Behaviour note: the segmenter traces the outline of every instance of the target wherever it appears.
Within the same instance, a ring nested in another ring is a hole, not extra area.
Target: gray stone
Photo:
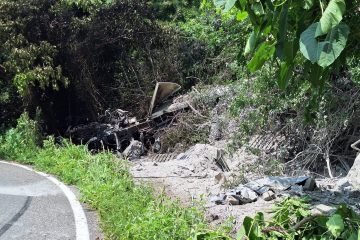
[[[217,173],[219,174],[215,175],[215,180],[217,184],[224,184],[226,181],[226,177],[224,173]]]
[[[297,193],[302,193],[303,191],[303,186],[297,185],[293,185],[292,187],[291,185],[290,191]]]
[[[218,205],[222,205],[225,204],[225,200],[226,196],[223,194],[218,195],[220,196],[212,196],[210,197],[210,201]]]
[[[227,197],[228,196],[232,196],[237,195],[237,191],[234,189],[232,189],[230,190],[225,193]]]
[[[266,201],[270,201],[275,199],[276,197],[275,193],[271,190],[268,191],[262,194],[262,198]]]
[[[322,204],[317,204],[319,205],[313,206],[315,207],[311,210],[312,214],[322,214],[329,215],[336,211],[336,208],[326,205]]]
[[[343,190],[344,191],[347,193],[352,192],[353,191],[353,187],[351,186],[346,186],[348,187],[344,187]]]
[[[358,190],[353,191],[349,192],[349,197],[354,198],[360,199],[360,191]]]
[[[335,184],[334,190],[337,191],[343,191],[347,192],[352,190],[352,187],[348,179],[346,178],[341,178],[337,180]]]
[[[314,191],[316,187],[316,183],[315,179],[310,177],[311,178],[309,178],[306,180],[304,185],[303,188],[304,191]]]
[[[213,214],[212,213],[209,217],[211,221],[215,221],[220,219],[219,215]]]
[[[256,190],[254,190],[258,195],[262,195],[267,192],[271,190],[271,188],[267,186],[264,186]]]
[[[229,195],[231,196],[227,196],[226,201],[231,205],[240,205],[240,203],[239,199],[236,198],[236,197]]]
[[[123,153],[123,157],[124,155],[128,160],[132,160],[139,159],[144,152],[144,147],[142,143],[138,141],[134,140],[133,140],[128,147],[127,147]]]
[[[258,196],[255,191],[251,190],[250,188],[244,187],[240,187],[236,189],[236,193],[237,193],[236,197],[239,199],[241,204],[245,204],[257,201],[258,197]]]
[[[350,186],[349,180],[346,178],[341,178],[337,180],[336,185],[339,187],[345,187]]]

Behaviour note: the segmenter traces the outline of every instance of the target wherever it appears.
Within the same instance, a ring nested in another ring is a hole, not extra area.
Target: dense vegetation
[[[360,236],[359,226],[360,222],[360,217],[351,209],[343,205],[339,206],[330,216],[319,214],[310,213],[310,206],[306,198],[290,198],[277,203],[273,210],[273,216],[269,221],[265,221],[263,212],[257,213],[254,218],[248,217],[245,218],[242,228],[238,234],[238,239],[255,239],[259,240],[266,239],[287,239],[291,240],[300,239],[348,239],[346,240],[358,239]]]
[[[293,76],[294,69],[302,73],[302,80],[310,81],[312,93],[316,97],[322,95],[325,84],[329,81],[331,74],[341,76],[344,70],[346,58],[351,58],[355,56],[358,49],[359,42],[357,37],[360,33],[356,26],[359,19],[359,1],[336,0],[324,1],[272,1],[272,3],[265,1],[215,1],[215,6],[223,8],[223,12],[231,12],[240,22],[248,18],[253,29],[244,48],[244,55],[252,55],[247,65],[250,72],[254,72],[260,69],[267,61],[271,61],[270,65],[276,68],[277,85],[283,90],[289,87],[294,87],[290,80]]]
[[[1,101],[2,106],[1,125],[11,124],[25,108],[33,117],[37,106],[41,108],[47,131],[51,133],[62,133],[69,126],[96,119],[98,114],[109,108],[138,109],[137,114],[142,117],[147,111],[147,105],[156,81],[167,81],[180,82],[185,86],[196,80],[186,76],[191,76],[192,64],[197,61],[196,54],[188,54],[194,47],[191,42],[178,44],[177,36],[172,29],[161,28],[156,19],[162,16],[155,16],[155,4],[149,6],[145,1],[116,1],[109,5],[104,3],[84,4],[89,2],[30,0],[23,1],[1,0],[0,5],[1,20],[0,31],[0,74],[2,94]],[[169,8],[160,11],[173,11]]]

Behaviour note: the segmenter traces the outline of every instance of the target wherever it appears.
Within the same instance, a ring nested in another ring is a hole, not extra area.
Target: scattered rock
[[[350,191],[349,193],[349,197],[357,199],[360,199],[360,191],[358,190],[354,190],[356,191]]]
[[[346,178],[341,178],[337,180],[336,185],[340,187],[345,187],[350,185],[349,180]]]
[[[290,187],[290,193],[294,194],[295,195],[300,196],[304,195],[303,190],[303,186],[299,185],[294,185]]]
[[[209,216],[212,222],[213,221],[219,220],[220,216],[219,218],[219,215],[216,214],[212,214]]]
[[[346,186],[348,187],[344,187],[343,190],[344,192],[348,193],[353,191],[353,187],[351,186]]]
[[[212,196],[210,199],[210,201],[214,203],[219,205],[221,204],[225,204],[225,200],[226,196],[223,194],[218,195],[220,196]]]
[[[316,187],[316,183],[314,179],[309,177],[304,176],[302,177],[268,177],[264,178],[254,181],[252,181],[244,185],[241,185],[234,189],[231,189],[225,193],[231,200],[235,199],[239,200],[240,204],[244,204],[251,203],[256,201],[260,195],[265,201],[270,201],[276,198],[277,195],[285,196],[287,194],[293,194],[301,196],[304,195],[303,190],[309,191],[313,191]],[[225,174],[220,173],[215,176],[216,181],[219,182],[225,178]],[[216,201],[220,204],[224,204],[224,201]]]
[[[128,147],[127,147],[123,153],[123,154],[128,160],[132,160],[139,159],[144,152],[144,148],[143,144],[139,141],[133,140]]]
[[[262,194],[262,198],[266,201],[270,201],[275,199],[276,197],[275,193],[271,190],[268,191]]]
[[[226,177],[224,173],[220,173],[216,175],[215,176],[215,180],[217,184],[224,184],[226,181]]]
[[[245,204],[257,201],[258,196],[255,191],[251,190],[250,188],[244,187],[240,187],[236,189],[236,193],[237,198],[239,198],[241,204]]]
[[[231,196],[227,196],[226,201],[227,199],[227,202],[231,205],[240,205],[240,203],[239,199],[235,198],[237,197]]]
[[[316,183],[315,179],[310,177],[311,178],[309,178],[306,180],[304,185],[303,188],[304,191],[314,191],[316,187]]]
[[[319,204],[315,206],[313,206],[315,207],[311,210],[312,214],[321,214],[328,215],[336,211],[336,208],[323,204]]]

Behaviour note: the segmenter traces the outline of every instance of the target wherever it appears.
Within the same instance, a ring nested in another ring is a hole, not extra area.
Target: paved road
[[[87,222],[82,208],[72,192],[64,185],[49,177],[40,175],[33,171],[18,166],[0,162],[0,240],[9,240],[13,239],[30,240],[89,240],[89,235]]]

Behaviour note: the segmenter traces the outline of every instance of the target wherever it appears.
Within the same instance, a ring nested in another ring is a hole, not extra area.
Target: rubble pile
[[[189,99],[182,101],[170,99],[170,97],[181,88],[178,84],[166,82],[159,82],[156,85],[153,97],[150,105],[148,117],[139,121],[128,112],[120,109],[112,110],[107,110],[104,115],[99,116],[98,121],[87,124],[81,125],[71,128],[67,131],[67,135],[77,144],[86,144],[90,150],[99,151],[105,149],[112,150],[121,156],[127,157],[131,160],[136,159],[148,151],[160,151],[161,147],[158,140],[154,135],[155,131],[171,123],[176,113],[185,110],[189,107]]]
[[[233,189],[228,190],[225,194],[221,194],[217,196],[211,196],[210,201],[216,204],[220,204],[241,205],[251,203],[256,201],[260,198],[266,201],[274,200],[278,196],[283,196],[287,194],[291,194],[302,195],[304,191],[313,191],[316,186],[315,180],[310,177],[303,176],[294,178],[290,177],[267,177],[253,181],[246,183],[248,184],[241,185]]]

